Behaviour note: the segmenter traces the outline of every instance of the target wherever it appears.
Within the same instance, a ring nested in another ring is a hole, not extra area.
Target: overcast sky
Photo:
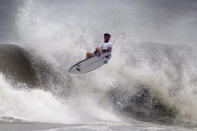
[[[83,0],[47,0],[41,2],[45,4],[46,8],[55,6],[56,10],[62,10],[54,13],[54,17],[60,17],[61,13],[58,15],[59,12],[63,12],[67,13],[71,15],[78,15],[77,17],[81,18],[82,24],[84,20],[90,22],[92,22],[88,20],[103,22],[105,24],[113,25],[111,26],[113,27],[107,26],[113,29],[115,25],[117,30],[124,30],[128,34],[133,36],[134,35],[138,38],[144,41],[152,41],[159,42],[157,41],[176,43],[196,43],[197,39],[196,37],[197,19],[197,0]],[[17,8],[22,5],[22,0],[0,0],[0,41],[6,41],[9,39],[16,39],[17,35],[16,34],[17,32],[15,26],[15,19],[17,16]],[[101,18],[107,16],[106,20]],[[96,13],[91,16],[91,12]],[[78,7],[78,10],[75,10],[75,7]],[[113,15],[113,11],[115,12]],[[98,20],[94,19],[98,18]]]

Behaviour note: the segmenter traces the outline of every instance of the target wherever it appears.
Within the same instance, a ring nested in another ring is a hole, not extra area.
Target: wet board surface
[[[75,74],[80,74],[89,72],[94,70],[100,67],[105,64],[108,64],[106,63],[110,60],[111,56],[111,53],[109,52],[105,53],[104,53],[99,56],[95,56],[87,59],[85,59],[79,62],[71,67],[68,72]]]

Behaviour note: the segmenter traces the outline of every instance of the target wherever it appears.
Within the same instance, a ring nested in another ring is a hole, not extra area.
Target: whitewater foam
[[[82,97],[81,98],[77,97],[71,101],[67,100],[65,101],[55,96],[51,93],[40,89],[28,89],[28,87],[22,89],[20,84],[20,89],[15,87],[14,88],[4,79],[2,75],[0,77],[0,101],[1,105],[0,110],[0,117],[11,117],[15,119],[18,119],[26,121],[46,122],[61,123],[81,123],[81,121],[85,122],[89,122],[99,120],[114,121],[118,121],[118,118],[107,110],[103,109],[97,105],[93,99]]]

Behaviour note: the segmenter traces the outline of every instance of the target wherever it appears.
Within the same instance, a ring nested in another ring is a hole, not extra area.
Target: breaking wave
[[[132,36],[132,27],[127,28],[127,24],[119,19],[127,19],[120,15],[132,9],[124,3],[115,2],[111,10],[108,9],[108,3],[103,7],[103,11],[97,13],[98,4],[96,1],[90,2],[85,1],[85,3],[78,1],[82,6],[77,6],[75,2],[70,2],[62,5],[62,1],[58,2],[54,5],[53,1],[46,1],[30,0],[24,2],[22,6],[18,9],[16,24],[19,40],[17,44],[25,49],[31,57],[28,57],[32,63],[32,68],[35,70],[38,80],[41,84],[34,89],[30,89],[28,85],[19,84],[13,85],[1,75],[0,79],[1,83],[0,88],[0,103],[1,101],[0,114],[0,118],[12,118],[21,120],[49,122],[74,123],[92,123],[98,121],[123,121],[126,119],[133,119],[153,121],[168,121],[173,119],[197,121],[197,105],[195,100],[197,96],[196,84],[196,53],[197,49],[195,45],[166,44],[158,43],[145,43]],[[98,42],[102,42],[102,36],[103,32],[110,32],[114,41],[114,36],[123,30],[125,28],[126,38],[122,45],[113,51],[111,61],[106,65],[92,72],[81,75],[71,75],[67,71],[71,65],[84,58],[86,51],[92,51]],[[120,6],[125,7],[121,12],[115,10]],[[121,25],[115,30],[116,24]],[[101,19],[108,16],[111,19]],[[134,11],[131,15],[138,15]],[[140,10],[140,8],[135,7],[135,10]],[[87,21],[92,19],[91,24]],[[86,12],[92,12],[91,14]]]

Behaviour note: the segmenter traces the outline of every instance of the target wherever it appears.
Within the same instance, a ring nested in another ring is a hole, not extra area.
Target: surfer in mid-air
[[[112,56],[111,54],[112,48],[112,44],[109,42],[110,38],[110,34],[106,33],[104,35],[104,42],[98,45],[93,53],[87,52],[86,55],[86,59],[82,60],[75,64],[70,68],[68,72],[72,73],[73,74],[80,74],[89,72],[94,70],[97,69],[105,64],[107,64],[109,60],[110,60]],[[122,33],[118,35],[120,36],[121,34],[123,37],[122,42],[124,39],[126,34]],[[115,49],[120,42],[119,43],[117,42],[116,46],[112,49]],[[113,47],[114,46],[115,40],[117,39],[115,39],[113,43]]]
[[[104,43],[102,43],[98,45],[93,53],[87,52],[86,54],[86,58],[90,58],[97,55],[98,56],[99,56],[103,53],[110,52],[112,51],[112,44],[109,42],[111,35],[107,33],[105,33],[104,36]]]

